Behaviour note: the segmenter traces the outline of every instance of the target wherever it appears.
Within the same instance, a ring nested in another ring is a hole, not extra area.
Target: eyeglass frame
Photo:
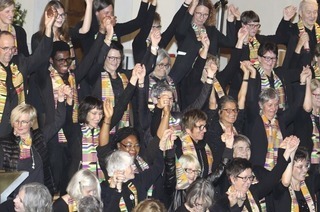
[[[251,177],[245,176],[247,177],[242,177],[238,175],[235,177],[238,178],[242,180],[243,182],[247,182],[249,179],[252,183],[253,182],[256,176],[254,175],[249,176]]]
[[[133,148],[136,149],[140,149],[140,144],[138,144],[138,143],[134,145],[130,143],[126,144],[124,144],[120,142],[120,146],[121,145],[126,149],[128,150]]]
[[[260,56],[266,60],[264,61],[271,62],[269,61],[275,62],[277,62],[275,61],[279,58],[275,57],[262,56]]]
[[[193,173],[197,175],[198,177],[200,175],[201,171],[202,170],[194,170],[190,168],[185,168],[184,171],[189,174],[192,174]]]
[[[19,126],[21,123],[21,126],[26,126],[32,121],[27,121],[23,120],[21,121],[18,120],[14,121],[14,124],[17,124]]]
[[[207,13],[195,12],[195,15],[202,18],[208,18],[209,16],[209,14]]]
[[[250,23],[246,24],[249,28],[253,29],[255,29],[253,28],[260,29],[261,25],[262,24],[257,24]]]
[[[74,59],[74,58],[69,57],[67,58],[62,58],[58,59],[54,58],[55,62],[56,60],[60,65],[60,63],[64,63],[71,64]]]
[[[165,64],[161,63],[159,63],[157,64],[158,68],[162,69],[165,68],[166,70],[170,68],[170,64],[169,63]]]
[[[17,48],[16,46],[11,46],[13,47],[0,47],[0,49],[1,49],[6,53],[10,52],[8,51],[15,52]]]
[[[193,126],[197,128],[201,131],[202,131],[207,128],[207,127],[206,123],[205,125],[201,125],[199,126],[195,125]]]
[[[107,56],[107,59],[111,62],[115,62],[113,61],[120,62],[122,61],[122,58],[120,57],[111,56]]]

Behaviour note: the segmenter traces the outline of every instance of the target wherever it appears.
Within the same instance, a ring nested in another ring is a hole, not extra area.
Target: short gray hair
[[[133,158],[128,152],[120,151],[122,150],[118,150],[116,151],[115,151],[107,158],[106,165],[107,163],[106,168],[109,176],[112,177],[115,171],[118,170],[124,170],[133,164]]]
[[[157,53],[158,53],[157,59],[156,60],[156,64],[159,64],[163,59],[168,58],[169,64],[171,67],[171,60],[170,56],[166,50],[162,48],[160,49],[159,49]]]
[[[47,187],[42,184],[34,182],[34,183],[25,184],[20,187],[19,191],[24,191],[25,195],[22,201],[23,205],[25,209],[25,212],[51,212],[52,210],[52,197]]]
[[[259,103],[263,105],[263,104],[271,99],[275,99],[279,100],[279,96],[277,92],[274,88],[267,88],[262,90],[259,96]]]
[[[202,200],[203,207],[205,210],[209,208],[213,203],[214,197],[214,189],[212,185],[208,180],[204,179],[197,179],[196,181],[191,184],[187,191],[186,195],[186,199],[185,203],[190,207],[192,208],[195,207],[198,199]]]
[[[96,197],[92,196],[86,196],[79,200],[78,205],[78,212],[102,212],[103,210],[103,205],[101,201]]]
[[[99,181],[95,175],[89,170],[87,170],[81,169],[74,174],[69,183],[66,190],[69,195],[75,200],[79,200],[84,197],[82,193],[83,186],[84,187],[92,187],[96,189],[96,191],[94,195],[93,196],[97,197],[100,201],[101,197],[101,190]]]

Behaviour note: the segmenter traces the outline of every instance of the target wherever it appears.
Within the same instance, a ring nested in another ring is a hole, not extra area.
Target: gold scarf
[[[18,70],[18,66],[15,64],[11,63],[10,66],[11,71],[12,75],[12,79],[13,85],[16,91],[18,98],[18,104],[25,103],[24,84],[23,76],[21,72]],[[3,66],[1,64],[0,67],[0,120],[1,122],[2,118],[6,101],[7,99],[7,85],[6,83],[7,73]]]
[[[300,184],[300,189],[306,201],[310,212],[316,212],[315,206],[313,200],[307,187],[305,181],[302,181]],[[288,189],[290,194],[291,200],[291,212],[299,212],[299,204],[296,197],[295,192],[290,185]]]
[[[258,40],[257,41],[256,37],[251,37],[249,40],[249,45],[248,43],[250,53],[249,56],[250,60],[252,64],[257,65],[259,64],[258,57],[258,50],[260,46],[260,44]]]
[[[71,88],[73,92],[73,108],[72,117],[73,123],[78,123],[78,110],[79,104],[78,99],[77,88],[74,73],[70,72],[70,70],[68,70],[69,74],[68,81]],[[64,84],[63,80],[56,69],[51,65],[50,65],[49,69],[52,82],[53,90],[54,97],[55,107],[57,107],[58,95],[58,90],[61,85],[65,85]]]
[[[102,96],[102,100],[108,99],[112,101],[113,107],[115,104],[115,99],[112,86],[111,81],[109,74],[105,71],[104,70],[101,74]],[[123,116],[121,120],[119,121],[118,126],[119,129],[124,127],[128,127],[129,125],[129,115],[130,105],[129,103],[126,111],[125,111]],[[121,73],[118,73],[119,78],[120,77],[123,84],[124,89],[126,88],[129,82],[125,74]],[[116,131],[116,127],[112,127],[114,128],[109,132],[113,135]]]
[[[278,121],[275,117],[270,122],[268,119],[265,115],[262,114],[261,116],[265,129],[268,142],[267,152],[264,166],[267,170],[271,171],[273,169],[277,162],[278,153],[278,149],[281,143],[283,138],[280,129]]]

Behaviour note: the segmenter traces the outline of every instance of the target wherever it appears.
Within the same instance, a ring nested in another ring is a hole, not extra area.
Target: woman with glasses
[[[135,63],[139,63],[142,61],[144,53],[151,42],[150,38],[150,34],[152,30],[157,30],[161,32],[162,27],[161,24],[161,19],[160,15],[156,11],[157,4],[157,0],[153,0],[148,9],[146,19],[140,29],[139,33],[135,37],[132,43],[132,48],[134,60]],[[161,35],[161,40],[159,44],[160,48],[166,49],[169,44],[174,36],[177,27],[182,20],[192,0],[185,0],[179,9],[174,16],[170,24],[167,28]]]
[[[177,86],[185,75],[189,73],[202,45],[200,35],[205,32],[210,40],[209,54],[217,55],[220,47],[224,47],[233,48],[236,43],[236,31],[234,23],[232,23],[234,20],[236,10],[233,5],[229,6],[228,11],[227,36],[223,35],[214,25],[215,19],[215,13],[213,5],[210,0],[193,0],[190,5],[188,11],[184,15],[183,19],[177,27],[175,37],[177,41],[178,47],[177,57],[174,66],[172,67],[173,71],[170,74]]]
[[[71,68],[72,70],[76,68],[76,62],[75,49],[74,51],[72,40],[75,39],[75,33],[84,34],[89,31],[91,23],[92,15],[93,4],[93,0],[85,0],[86,4],[86,7],[84,19],[82,27],[79,30],[79,32],[75,32],[71,29],[70,29],[68,25],[67,16],[64,5],[59,1],[53,0],[49,1],[45,7],[40,23],[39,27],[39,31],[32,35],[31,44],[32,52],[34,52],[44,34],[44,27],[45,23],[44,17],[46,11],[49,15],[53,15],[54,10],[58,14],[52,28],[53,32],[53,41],[63,41],[69,44],[70,48],[70,57],[73,59]]]
[[[107,99],[111,99],[113,106],[118,101],[120,96],[128,85],[128,81],[132,75],[133,71],[128,69],[123,69],[122,64],[123,59],[124,55],[123,51],[123,47],[121,43],[117,41],[111,41],[110,48],[102,47],[100,54],[97,61],[91,69],[85,79],[87,83],[91,85],[91,95],[99,98],[103,100]],[[151,72],[154,61],[157,54],[157,47],[160,40],[160,34],[152,33],[152,47],[145,52],[145,56],[141,64],[145,67],[148,75]],[[111,130],[111,134],[115,133],[117,129],[124,127],[128,127],[131,120],[129,121],[131,104],[130,104],[124,114],[124,115],[116,127]],[[137,106],[134,100],[132,106],[133,112],[133,116],[137,118]],[[140,87],[144,87],[144,79],[137,85]],[[134,119],[136,125],[137,119]]]
[[[3,161],[2,167],[0,169],[3,169],[9,172],[16,171],[28,171],[29,175],[23,183],[24,184],[32,182],[38,182],[46,185],[53,195],[54,189],[54,185],[48,153],[47,146],[47,142],[57,133],[64,123],[66,115],[65,96],[70,96],[71,90],[65,87],[61,87],[58,92],[57,107],[55,113],[55,121],[54,121],[40,129],[33,129],[33,128],[37,121],[37,115],[36,110],[32,105],[21,103],[12,110],[10,118],[12,129],[12,133],[0,139],[0,146],[2,155],[0,155]]]
[[[95,174],[88,170],[81,169],[75,173],[71,179],[68,184],[67,190],[67,194],[64,195],[54,201],[53,208],[53,212],[61,212],[78,211],[78,209],[79,201],[84,197],[91,196],[95,197],[99,201],[101,201],[101,190],[99,181],[96,176]]]
[[[15,40],[15,45],[16,49],[14,51],[15,56],[16,54],[20,53],[27,57],[29,54],[27,43],[27,36],[25,30],[20,26],[13,24],[15,11],[15,1],[13,0],[1,0],[0,3],[0,31],[7,31],[11,33],[14,36]]]
[[[241,158],[235,158],[228,164],[226,168],[226,172],[227,176],[230,181],[231,185],[228,190],[221,199],[219,199],[213,207],[211,211],[261,211],[261,206],[259,201],[272,191],[273,187],[277,185],[282,174],[290,161],[291,154],[294,154],[299,144],[299,140],[295,137],[288,137],[282,145],[283,148],[285,148],[285,152],[279,156],[279,160],[277,165],[271,172],[267,173],[266,177],[259,179],[259,182],[253,183],[255,178],[252,165],[247,159]]]
[[[154,160],[148,168],[138,174],[135,174],[136,165],[135,164],[135,159],[126,151],[117,150],[113,152],[107,157],[106,164],[107,172],[110,179],[105,181],[101,184],[102,190],[102,197],[105,211],[130,211],[142,201],[148,197],[149,188],[160,176],[163,169],[163,144],[167,138],[159,139],[157,136],[153,142],[153,149],[154,147],[153,156]]]
[[[295,98],[293,103],[289,105],[285,111],[280,110],[281,106],[281,99],[283,94],[280,88],[265,88],[260,92],[258,104],[254,93],[259,89],[251,83],[260,83],[255,78],[255,69],[249,63],[247,67],[252,73],[249,82],[248,95],[246,100],[247,122],[245,133],[249,138],[252,143],[251,146],[252,153],[251,160],[253,164],[262,166],[271,171],[277,162],[278,150],[279,146],[286,136],[290,135],[288,127],[292,123],[299,108],[303,103],[304,96],[306,96],[306,83],[311,80],[311,71],[308,67],[303,70],[300,75],[300,85],[292,84],[293,85],[288,84],[287,87],[292,86],[293,90],[295,90]]]
[[[317,79],[312,79],[311,81],[309,80],[306,81],[306,95],[304,101],[303,106],[299,108],[299,111],[295,117],[294,124],[294,135],[298,136],[301,141],[299,145],[305,147],[309,154],[310,158],[311,170],[315,171],[319,170],[320,156],[319,154],[320,150],[319,130],[320,122],[319,124],[320,101],[320,81]]]
[[[303,148],[298,148],[296,152],[291,154],[291,161],[282,176],[281,180],[278,184],[273,191],[273,195],[274,203],[276,206],[274,212],[286,211],[317,211],[316,198],[316,194],[320,189],[320,180],[318,172],[309,172],[310,164],[310,160],[309,153]]]
[[[214,189],[212,185],[208,180],[202,179],[198,179],[190,185],[190,186],[187,190],[184,204],[179,207],[176,211],[177,212],[209,212],[209,208],[213,205],[214,201]]]

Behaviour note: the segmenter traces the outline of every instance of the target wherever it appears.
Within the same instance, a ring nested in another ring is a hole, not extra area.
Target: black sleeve
[[[46,143],[48,141],[61,129],[65,122],[66,118],[66,109],[65,102],[59,102],[58,101],[57,106],[55,113],[55,117],[54,122],[50,123],[49,123],[43,127],[42,132],[43,130],[43,135],[45,139]]]
[[[78,83],[86,76],[89,71],[90,68],[93,64],[97,55],[102,51],[98,51],[100,50],[102,45],[103,45],[104,35],[100,33],[98,33],[98,35],[96,39],[93,44],[93,45],[90,49],[89,53],[85,55],[82,61],[76,69],[74,73],[75,73],[76,81]],[[107,48],[109,47],[106,44]]]
[[[164,177],[165,181],[164,182],[164,186],[167,194],[171,195],[174,193],[176,186],[176,173],[175,154],[175,149],[171,149],[166,151],[164,161],[165,159],[165,164]]]
[[[146,18],[147,12],[148,3],[142,2],[141,2],[137,17],[134,19],[125,23],[120,23],[115,25],[114,31],[118,37],[121,37],[125,35],[129,34],[133,32],[141,27]]]
[[[212,88],[212,84],[205,83],[203,87],[202,88],[201,92],[196,100],[183,111],[185,112],[194,109],[201,109],[204,105],[204,104],[208,98]]]
[[[14,25],[15,30],[16,32],[16,36],[18,51],[19,54],[22,54],[27,57],[28,55],[29,57],[29,52],[27,44],[27,35],[25,31],[22,27]]]
[[[265,176],[259,179],[259,183],[253,185],[252,189],[254,189],[259,195],[258,194],[260,200],[261,199],[267,195],[268,193],[272,191],[272,190],[277,184],[281,178],[281,177],[287,166],[290,161],[286,161],[284,157],[283,158],[284,149],[279,148],[279,152],[278,153],[279,155],[276,166],[269,172],[267,172]]]
[[[148,37],[153,23],[156,7],[152,5],[151,4],[148,10],[146,20],[145,22],[140,29],[139,33],[136,35],[132,43],[132,48],[134,60],[135,63],[140,63],[142,60],[143,55],[147,48],[146,41],[146,40]]]
[[[151,113],[148,107],[148,102],[146,98],[146,82],[144,88],[138,88],[138,114],[139,122],[143,130],[147,130],[150,126],[151,120]]]
[[[156,105],[152,116],[150,130],[151,134],[153,137],[156,136],[159,125],[160,125],[162,113],[162,109],[159,109]]]
[[[159,47],[164,48],[166,48],[170,42],[174,35],[176,31],[176,29],[180,22],[182,21],[185,14],[188,8],[182,5],[173,18],[170,24],[166,30],[162,33],[162,37],[160,43],[159,42]]]

